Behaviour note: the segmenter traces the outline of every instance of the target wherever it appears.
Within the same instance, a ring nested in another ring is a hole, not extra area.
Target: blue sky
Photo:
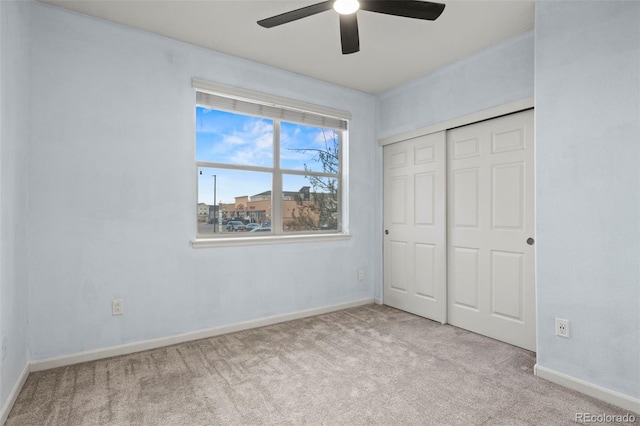
[[[196,107],[196,160],[232,164],[273,167],[273,124],[271,120]],[[200,168],[198,178],[198,201],[213,205],[213,193],[214,179],[211,175],[216,175],[216,197],[218,202],[229,203],[234,202],[234,197],[244,195],[251,196],[271,189],[271,173],[265,173],[206,168]],[[281,169],[304,170],[304,164],[316,171],[322,171],[321,163],[314,161],[312,153],[303,153],[293,149],[306,148],[324,148],[324,139],[329,133],[320,128],[290,123],[281,123]],[[301,176],[290,175],[285,177],[285,191],[296,191],[308,183],[308,179]]]

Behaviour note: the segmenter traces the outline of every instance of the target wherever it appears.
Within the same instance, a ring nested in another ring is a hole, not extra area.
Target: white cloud
[[[227,145],[234,146],[241,145],[245,144],[245,140],[240,136],[236,134],[233,134],[229,135],[223,135],[222,144]]]
[[[256,119],[249,119],[243,126],[241,130],[236,131],[232,134],[227,134],[223,135],[222,141],[215,146],[217,161],[227,162],[237,164],[242,164],[272,166],[273,151],[273,127],[271,123],[264,120]]]
[[[336,137],[333,130],[328,130],[318,129],[318,130],[315,135],[314,143],[323,147],[325,146],[325,141],[329,141],[335,138]]]

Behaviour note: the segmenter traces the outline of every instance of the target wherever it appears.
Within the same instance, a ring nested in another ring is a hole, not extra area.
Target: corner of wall
[[[0,5],[0,284],[0,341],[2,345],[0,364],[0,425],[4,422],[28,374],[29,369],[27,309],[28,300],[26,263],[27,163],[27,151],[29,136],[29,102],[30,22],[32,1],[2,1]]]

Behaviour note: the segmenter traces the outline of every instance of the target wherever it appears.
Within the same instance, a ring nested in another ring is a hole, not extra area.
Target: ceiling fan
[[[261,27],[270,28],[320,13],[333,8],[340,16],[340,27],[342,50],[342,54],[351,54],[359,51],[359,37],[356,13],[359,9],[379,13],[424,20],[434,20],[438,18],[445,8],[444,4],[425,1],[411,0],[328,0],[264,19],[257,22]]]

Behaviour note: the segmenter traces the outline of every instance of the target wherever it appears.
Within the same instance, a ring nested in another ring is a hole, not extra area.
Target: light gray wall
[[[538,365],[640,399],[640,2],[622,2],[541,2],[537,4],[535,81],[537,161],[537,244]],[[569,319],[571,338],[567,340],[554,336],[554,317]]]
[[[265,66],[35,3],[32,12],[32,90],[29,197],[29,317],[31,356],[35,360],[335,304],[373,297],[377,279],[373,262],[380,250],[371,231],[382,214],[370,208],[381,196],[374,183],[376,176],[375,99],[371,96]],[[351,241],[207,249],[192,249],[189,242],[195,235],[196,200],[195,181],[195,94],[190,84],[193,77],[351,111],[350,153]],[[124,298],[124,316],[111,317],[111,299]],[[365,269],[365,282],[357,281],[357,269]]]
[[[27,271],[25,253],[27,184],[27,165],[29,78],[29,6],[22,2],[0,1],[0,8],[0,342],[5,348],[0,359],[0,409],[4,407],[10,394],[27,363],[28,356],[27,339]]]
[[[532,30],[519,35],[438,70],[418,79],[383,93],[377,97],[377,129],[379,138],[397,135],[405,132],[533,96],[534,66],[534,35]]]

